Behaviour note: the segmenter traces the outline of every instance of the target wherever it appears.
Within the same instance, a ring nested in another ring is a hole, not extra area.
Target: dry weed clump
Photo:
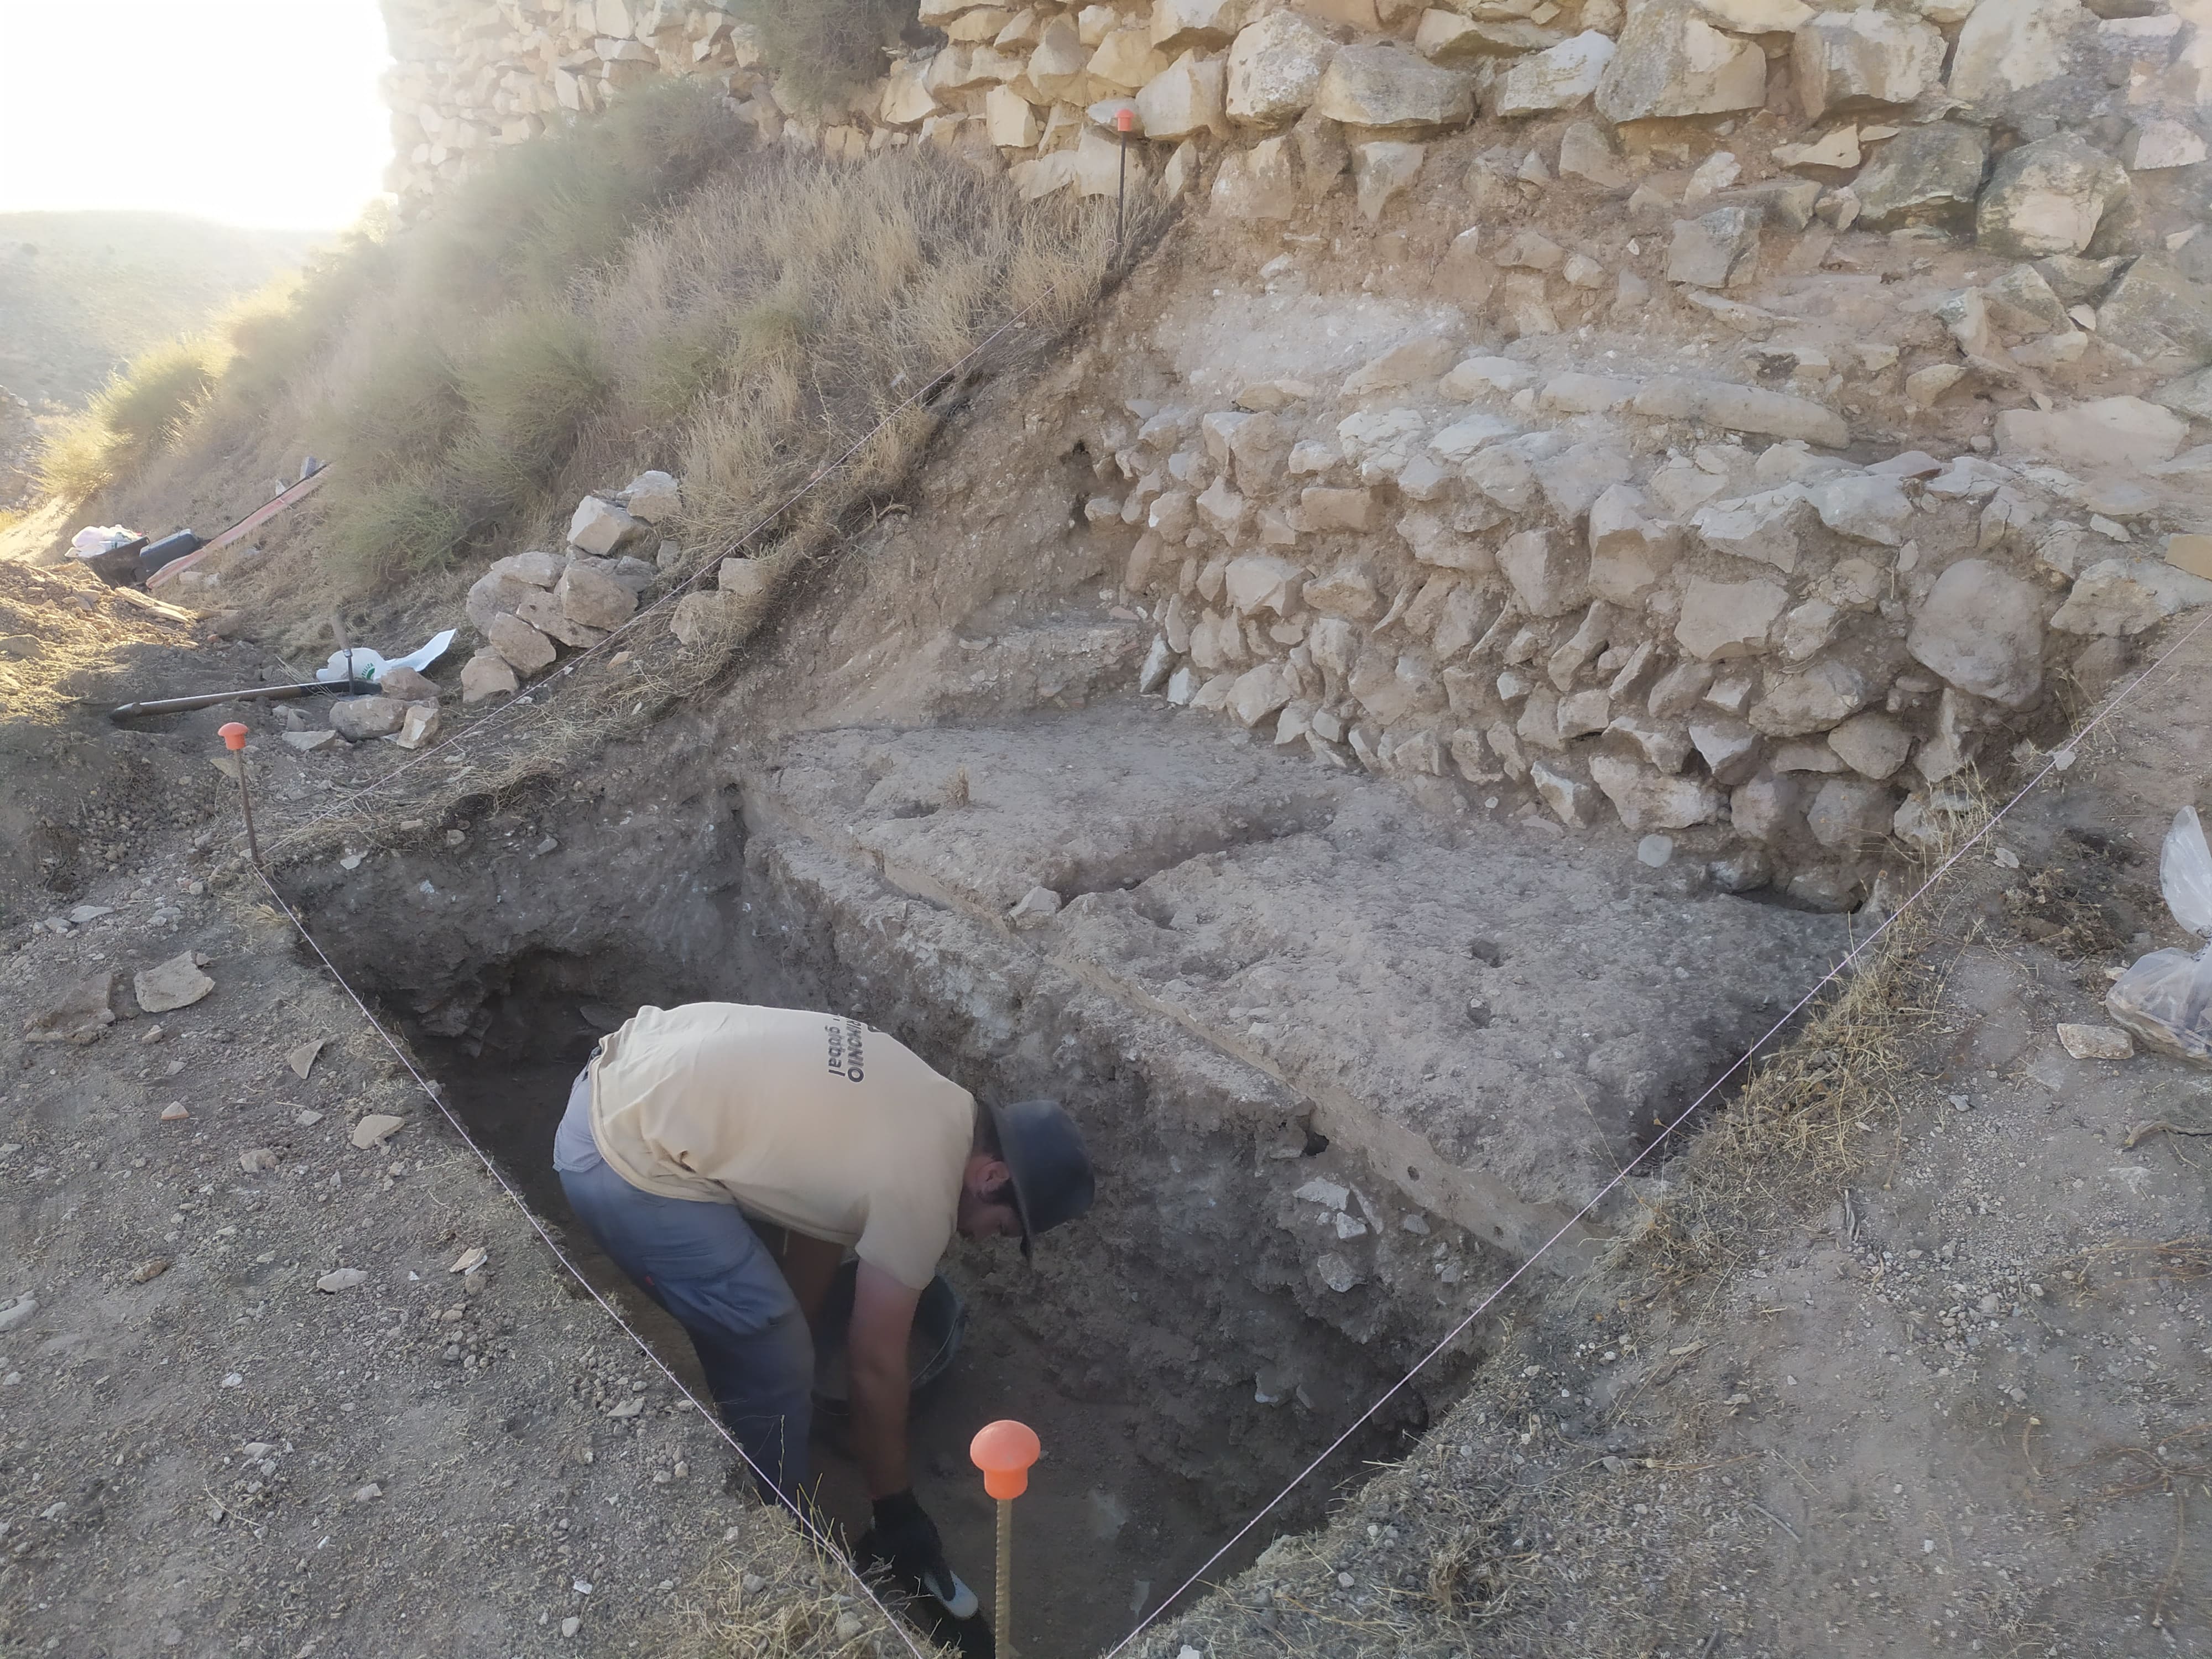
[[[1837,1198],[1897,1134],[1908,1037],[1932,1003],[1935,979],[1924,954],[1935,935],[1926,909],[1917,905],[1896,919],[1846,976],[1815,1005],[1802,1030],[1779,1050],[1750,1062],[1749,1079],[1737,1096],[1712,1115],[1689,1148],[1668,1166],[1672,1191],[1655,1204],[1624,1247],[1625,1264],[1647,1273],[1658,1286],[1676,1291],[1756,1252],[1760,1238],[1784,1218]]]

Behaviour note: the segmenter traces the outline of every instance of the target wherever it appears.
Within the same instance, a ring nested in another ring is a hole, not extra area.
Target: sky
[[[246,226],[325,229],[345,227],[380,193],[390,149],[388,119],[377,84],[391,58],[375,0],[0,0],[0,24],[12,69],[0,112],[0,211],[135,209],[177,212]]]

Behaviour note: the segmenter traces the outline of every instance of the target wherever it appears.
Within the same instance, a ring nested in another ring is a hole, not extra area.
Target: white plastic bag
[[[317,681],[331,684],[346,682],[349,675],[355,681],[375,681],[391,668],[406,667],[421,673],[443,655],[454,639],[456,629],[442,630],[415,652],[403,658],[387,659],[374,649],[364,647],[333,652],[326,665],[316,671]]]
[[[137,532],[121,526],[88,526],[79,531],[72,538],[70,545],[73,556],[81,560],[89,560],[137,538]]]
[[[2212,1061],[2212,944],[2196,955],[2179,949],[2158,950],[2138,960],[2112,986],[2106,1008],[2115,1021],[2151,1048],[2186,1059]],[[2173,915],[2189,932],[2212,937],[2212,851],[2193,807],[2179,811],[2163,844],[2160,868],[2161,890]]]

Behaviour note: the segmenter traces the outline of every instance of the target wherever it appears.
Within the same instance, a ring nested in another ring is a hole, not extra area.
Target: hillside
[[[0,214],[0,384],[35,407],[76,407],[128,357],[200,325],[224,305],[298,264],[325,235],[318,232],[239,228],[174,214],[105,212]]]
[[[334,469],[313,500],[143,593],[0,558],[0,1650],[893,1659],[917,1638],[750,1499],[682,1333],[595,1248],[550,1167],[555,1122],[580,1066],[634,1010],[713,1000],[836,1011],[990,1101],[1060,1100],[1094,1157],[1097,1204],[1022,1260],[1006,1240],[955,1243],[940,1264],[969,1319],[957,1358],[914,1408],[908,1481],[988,1606],[997,1520],[967,1458],[980,1424],[1018,1416],[1047,1448],[1018,1513],[1012,1651],[1117,1659],[1773,1659],[1805,1655],[2212,1655],[2212,1387],[2205,1074],[2126,1004],[2129,965],[2189,939],[2161,895],[2160,846],[2182,807],[2212,807],[2212,64],[2201,0],[1141,0],[921,4],[882,80],[809,105],[769,9],[671,0],[393,0],[398,228],[332,258],[205,370],[102,398],[99,483],[73,522],[224,523],[314,452]],[[356,646],[397,654],[451,629],[444,656],[345,700],[239,701]],[[819,1502],[833,1530],[869,1513],[844,1425],[821,1413]],[[117,703],[198,690],[227,703],[115,723]],[[854,0],[788,0],[791,18],[851,19]]]

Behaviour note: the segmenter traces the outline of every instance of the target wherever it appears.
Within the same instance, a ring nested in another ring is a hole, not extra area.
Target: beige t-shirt
[[[953,1231],[962,1176],[974,1138],[975,1100],[894,1040],[856,1021],[823,1013],[705,1002],[666,1010],[647,1006],[605,1041],[592,1065],[592,1129],[602,1158],[634,1187],[672,1197],[732,1203],[799,1233],[854,1247],[860,1257],[914,1290],[927,1286]]]

